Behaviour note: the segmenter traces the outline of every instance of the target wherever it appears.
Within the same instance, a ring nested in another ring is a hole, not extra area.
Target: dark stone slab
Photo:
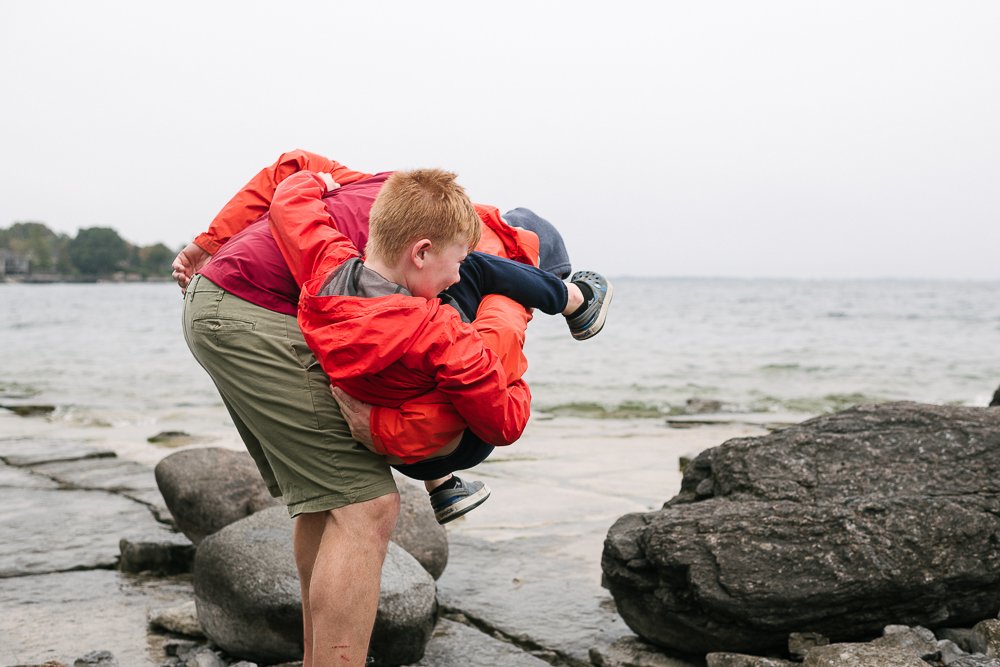
[[[71,441],[19,438],[0,439],[0,460],[14,466],[27,466],[50,462],[95,458],[114,457],[114,451],[100,449],[86,444]]]
[[[175,574],[191,571],[196,547],[183,534],[159,531],[156,535],[138,538],[122,538],[119,543],[120,553],[119,569],[124,572],[152,572],[160,574]]]
[[[149,535],[165,529],[156,522],[147,508],[129,499],[102,491],[0,487],[0,578],[29,574],[87,568],[108,568],[117,566],[120,538]]]
[[[189,577],[155,578],[125,574],[111,570],[95,570],[3,579],[0,587],[0,665],[39,664],[56,659],[72,666],[75,659],[91,651],[109,650],[124,667],[158,667],[167,659],[163,647],[166,637],[149,633],[146,619],[147,609],[173,606],[190,599],[193,595]]]
[[[444,610],[461,612],[483,626],[496,630],[522,645],[547,649],[572,662],[590,665],[590,649],[597,645],[607,645],[618,638],[632,634],[615,611],[609,595],[594,577],[581,574],[593,570],[567,547],[572,538],[564,536],[534,537],[488,542],[453,531],[449,534],[450,550],[450,565],[438,582],[438,599]]]
[[[55,406],[46,404],[5,404],[0,406],[2,408],[9,410],[22,417],[44,416],[50,414],[56,410]]]

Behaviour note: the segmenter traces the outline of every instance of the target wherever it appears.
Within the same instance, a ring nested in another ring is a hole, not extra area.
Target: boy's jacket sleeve
[[[279,184],[269,211],[269,218],[272,234],[296,282],[300,286],[311,278],[324,277],[345,261],[360,254],[351,241],[331,224],[331,218],[322,200],[327,185],[315,172],[303,171],[292,175]]]
[[[336,182],[343,185],[367,178],[372,175],[353,170],[335,161],[304,150],[294,150],[283,154],[273,163],[256,174],[223,208],[212,221],[208,230],[195,238],[194,243],[212,255],[233,236],[267,213],[277,186],[290,175],[302,171],[326,172],[331,174]]]
[[[443,305],[439,311],[445,321],[443,326],[428,327],[408,353],[422,359],[426,371],[435,377],[437,391],[451,403],[473,433],[491,445],[505,445],[513,443],[521,436],[530,415],[530,390],[522,379],[510,381],[497,354],[484,346],[480,335],[469,325],[461,322],[457,314]]]
[[[460,436],[466,427],[465,421],[443,393],[434,391],[397,408],[373,407],[370,419],[370,427],[374,445],[378,451],[401,458],[406,463],[415,462],[431,455]],[[520,381],[527,368],[527,361],[523,353],[526,327],[531,318],[531,313],[518,303],[499,295],[487,295],[482,302],[472,326],[480,334],[484,345],[496,353],[507,377],[508,383]],[[494,441],[495,445],[512,444],[509,433],[502,441]],[[525,421],[530,413],[530,394],[529,405],[523,406],[523,417]],[[529,258],[538,256],[529,249],[526,254]],[[525,384],[523,390],[518,387],[517,392],[529,390]]]
[[[405,463],[417,462],[433,454],[462,435],[466,428],[465,421],[443,395],[434,391],[402,404],[399,408],[373,407],[370,418],[370,426],[373,444],[377,452],[401,458]]]

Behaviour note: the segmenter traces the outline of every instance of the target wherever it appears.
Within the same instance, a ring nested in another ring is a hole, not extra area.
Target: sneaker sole
[[[608,280],[606,293],[596,320],[591,326],[584,330],[572,332],[573,338],[577,340],[586,340],[598,334],[603,328],[614,292],[613,284]]]
[[[440,511],[434,514],[438,523],[443,525],[460,517],[474,509],[490,498],[491,490],[485,483],[480,490]]]

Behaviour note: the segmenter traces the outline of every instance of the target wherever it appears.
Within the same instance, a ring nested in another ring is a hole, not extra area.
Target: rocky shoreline
[[[625,604],[623,621],[609,592],[601,587],[598,555],[605,540],[620,555],[631,549],[611,524],[655,510],[649,499],[682,490],[661,512],[679,505],[711,508],[710,498],[739,492],[786,495],[795,487],[774,473],[790,469],[769,447],[776,437],[796,438],[797,426],[764,438],[766,430],[750,424],[716,424],[681,430],[609,423],[534,424],[523,444],[504,452],[476,471],[493,486],[495,498],[447,531],[445,559],[419,558],[435,591],[436,620],[418,665],[425,667],[469,666],[558,667],[891,667],[895,666],[1000,667],[1000,619],[983,616],[971,624],[927,630],[917,616],[885,612],[885,626],[848,640],[834,632],[818,632],[806,623],[777,633],[766,651],[741,651],[724,637],[743,623],[727,611],[714,620],[720,643],[684,653],[664,649],[635,636],[636,611]],[[214,641],[194,636],[204,631],[194,607],[197,586],[190,573],[196,545],[181,534],[149,466],[125,460],[89,443],[37,437],[0,438],[0,623],[0,665],[248,666],[255,664],[223,652]],[[288,523],[268,497],[259,503],[251,493],[233,506],[236,527],[251,513],[258,531],[280,532]],[[926,452],[931,442],[980,442],[980,451],[995,451],[1000,439],[973,437],[971,425],[951,430],[931,424],[919,451]],[[694,459],[681,485],[674,462],[695,443],[727,442]],[[980,488],[988,475],[971,459],[972,469],[947,472]],[[741,447],[761,454],[760,475],[731,452]],[[865,438],[873,443],[906,425],[899,417],[894,426],[883,424]],[[872,454],[842,451],[844,460],[855,465]],[[839,428],[827,425],[815,433],[851,433],[842,417]],[[925,416],[955,409],[927,406],[914,409]],[[757,557],[758,577],[765,582],[768,558]],[[610,581],[607,561],[603,573],[616,598],[621,594]],[[726,585],[749,586],[752,575]],[[538,484],[545,483],[544,503],[539,504]],[[631,571],[645,568],[632,556]],[[225,533],[213,525],[204,534]],[[900,469],[900,480],[915,477]]]
[[[535,424],[519,448],[507,450],[478,470],[494,489],[494,499],[448,530],[448,564],[437,583],[438,620],[419,665],[424,667],[590,665],[592,649],[604,655],[618,637],[631,636],[600,583],[598,554],[607,526],[621,513],[650,508],[637,486],[624,495],[610,484],[603,488],[593,482],[611,467],[606,459],[630,452],[628,464],[643,467],[650,488],[679,482],[676,461],[681,450],[691,453],[692,431],[677,432],[654,425],[594,424],[570,421]],[[0,545],[0,590],[0,665],[37,665],[54,660],[69,665],[88,655],[96,665],[107,650],[121,666],[240,663],[203,640],[188,638],[149,623],[164,611],[183,608],[195,598],[191,574],[161,574],[189,561],[193,544],[173,531],[172,518],[154,480],[152,467],[117,458],[114,453],[88,443],[41,436],[0,438]],[[648,444],[665,436],[675,452],[667,461]],[[537,504],[537,480],[546,479],[545,504]],[[714,429],[728,437],[752,427]],[[686,667],[692,663],[678,661],[664,664]],[[718,437],[705,432],[708,442]]]

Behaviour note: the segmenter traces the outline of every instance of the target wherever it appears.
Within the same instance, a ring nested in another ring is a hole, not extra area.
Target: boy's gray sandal
[[[591,289],[594,295],[583,312],[578,315],[567,317],[567,322],[573,337],[578,340],[585,340],[594,336],[603,328],[613,294],[613,286],[604,276],[592,271],[579,271],[570,276],[570,282],[577,282],[586,283]]]

